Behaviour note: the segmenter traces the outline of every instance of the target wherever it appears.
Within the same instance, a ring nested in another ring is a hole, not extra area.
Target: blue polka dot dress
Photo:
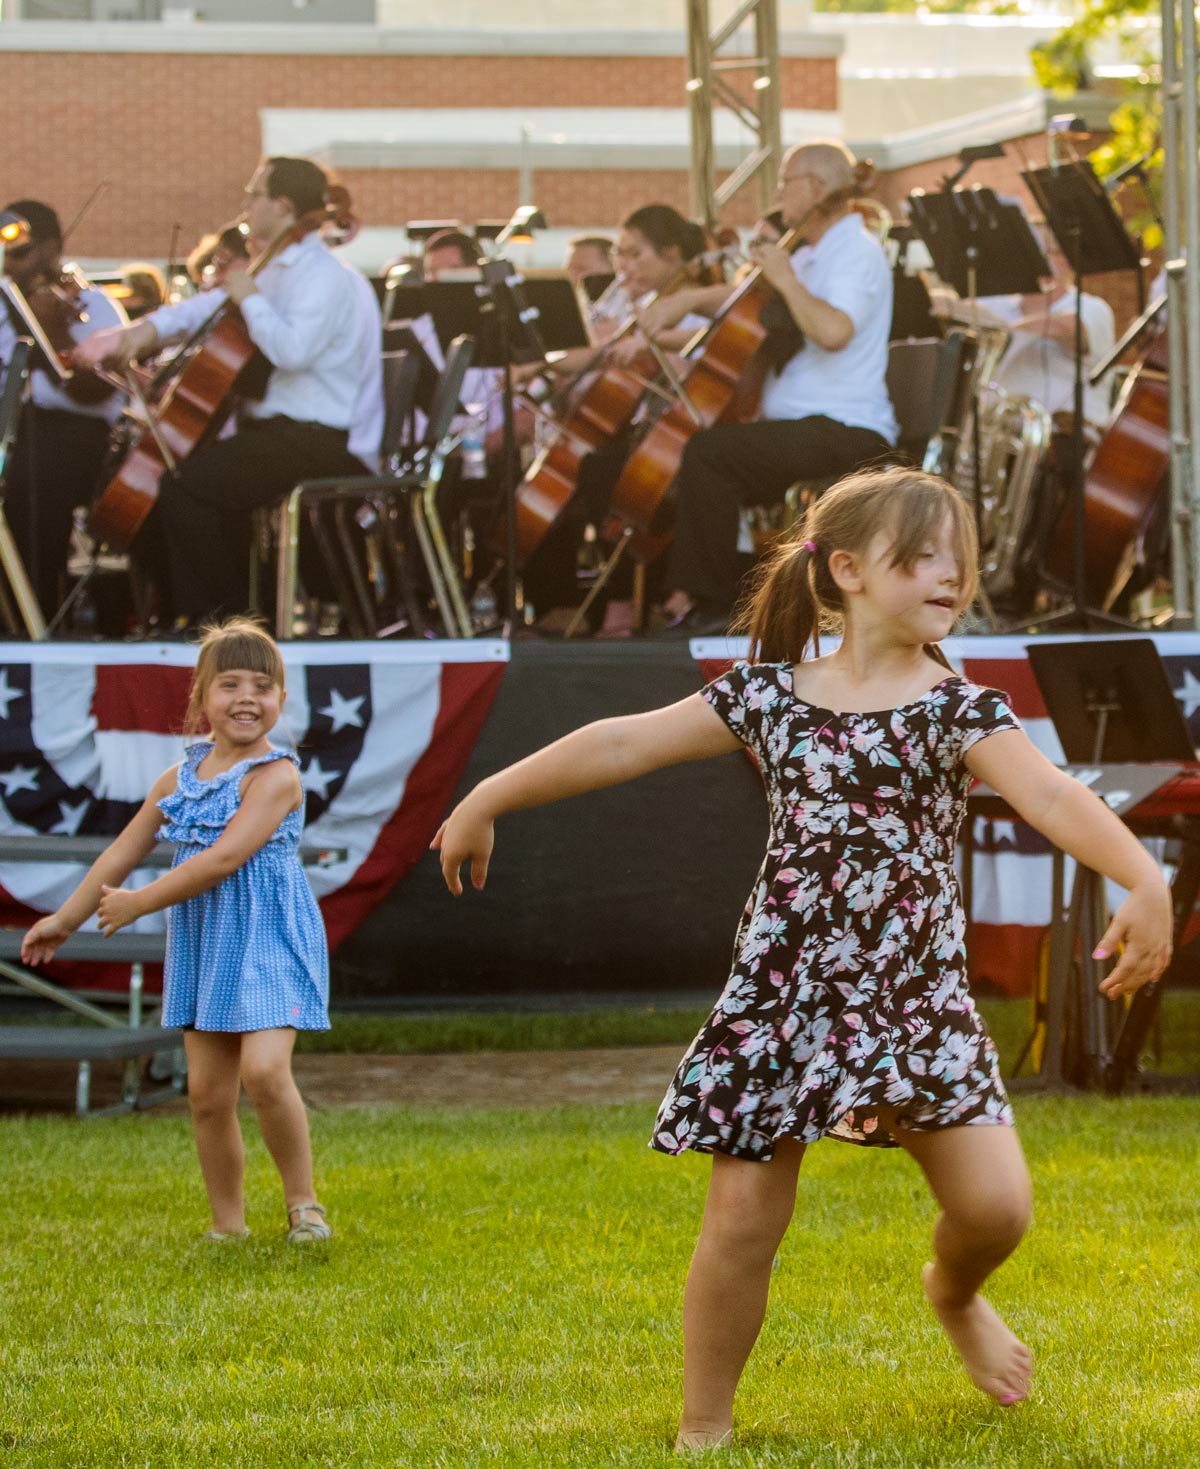
[[[328,1030],[328,953],[323,921],[297,856],[304,815],[302,808],[287,814],[273,835],[245,864],[214,887],[169,908],[162,1024],[206,1031],[243,1032],[286,1027],[302,1030]],[[280,759],[297,759],[281,749],[243,761],[205,781],[197,776],[198,765],[214,747],[209,742],[191,744],[180,767],[176,790],[158,803],[165,820],[158,837],[177,843],[174,868],[216,843],[239,808],[241,782],[251,768]]]

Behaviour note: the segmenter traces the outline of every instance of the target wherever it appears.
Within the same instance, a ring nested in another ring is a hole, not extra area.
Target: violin
[[[62,382],[62,389],[74,402],[89,406],[105,401],[114,392],[114,385],[101,375],[73,366],[72,355],[76,343],[72,328],[89,320],[82,298],[93,287],[76,263],[68,262],[60,265],[58,274],[40,276],[29,284],[24,294],[30,310],[67,372]]]

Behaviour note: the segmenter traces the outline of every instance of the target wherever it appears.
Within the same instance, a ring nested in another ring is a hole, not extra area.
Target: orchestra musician
[[[1071,268],[1057,241],[1041,221],[1032,221],[1052,273],[1040,294],[980,297],[973,303],[964,302],[948,287],[935,287],[931,296],[938,315],[1006,329],[1012,336],[991,381],[1008,394],[1034,399],[1053,416],[1074,413],[1076,293]],[[1112,378],[1108,373],[1095,384],[1089,382],[1090,369],[1110,351],[1116,338],[1113,309],[1101,298],[1085,291],[1080,298],[1084,381],[1084,421],[1098,432],[1109,422]]]
[[[568,252],[563,266],[567,276],[576,287],[581,287],[588,275],[610,275],[613,271],[612,251],[614,242],[608,237],[601,235],[578,235],[568,241]]]
[[[228,439],[206,444],[161,481],[155,513],[165,541],[170,600],[178,626],[185,627],[220,614],[244,610],[247,598],[250,513],[253,507],[278,503],[300,480],[362,473],[348,446],[357,415],[382,396],[381,323],[372,292],[362,292],[352,268],[335,258],[318,232],[329,184],[324,172],[309,160],[274,156],[261,162],[246,188],[243,218],[252,247],[264,250],[286,243],[256,275],[232,260],[221,287],[154,312],[133,326],[97,335],[78,349],[85,362],[121,367],[197,330],[226,299],[238,307],[250,337],[272,369],[262,399],[244,404],[237,431]]]
[[[189,255],[186,262],[187,273],[198,291],[207,291],[223,285],[226,273],[238,262],[249,263],[249,251],[246,234],[240,223],[233,222],[203,237]]]
[[[663,607],[676,630],[692,634],[725,628],[750,559],[737,548],[742,505],[779,503],[793,482],[841,476],[886,455],[896,439],[897,424],[886,386],[887,351],[893,301],[892,275],[883,249],[853,207],[855,156],[838,140],[823,140],[794,146],[784,156],[777,186],[782,222],[788,231],[805,219],[804,242],[791,257],[779,245],[765,242],[753,247],[752,257],[785,303],[797,350],[767,373],[757,422],[719,426],[697,432],[687,443],[676,482],[677,516],[668,574],[672,590]],[[687,311],[718,312],[733,288],[688,289],[650,306],[643,321],[653,330],[671,325]],[[823,211],[821,202],[835,193],[839,200]]]
[[[17,438],[6,472],[5,513],[45,615],[50,618],[62,601],[74,509],[90,502],[106,458],[111,427],[122,414],[123,396],[91,372],[77,370],[63,386],[40,367],[31,374],[30,399],[22,415]],[[62,231],[56,211],[41,201],[23,198],[6,207],[29,223],[29,243],[6,249],[5,270],[26,297],[54,346],[67,348],[126,321],[124,310],[99,289],[62,284]],[[22,326],[0,310],[0,367],[6,368]]]
[[[612,256],[622,294],[631,303],[638,325],[621,336],[599,360],[591,348],[575,348],[558,355],[551,371],[568,376],[610,360],[627,365],[647,356],[651,338],[660,350],[674,355],[708,324],[708,316],[692,309],[676,313],[669,325],[649,327],[642,314],[659,293],[684,283],[689,265],[704,254],[708,241],[701,227],[667,204],[653,203],[632,211],[622,222]],[[538,611],[573,605],[578,599],[575,581],[576,552],[587,523],[600,523],[630,450],[635,429],[631,428],[582,459],[575,498],[548,535],[524,575],[526,596]],[[604,610],[601,635],[622,637],[633,631],[632,568],[627,561],[614,572]],[[621,323],[607,315],[593,325],[596,338],[601,345],[614,336]],[[540,369],[536,366],[517,368],[516,377],[529,377]]]

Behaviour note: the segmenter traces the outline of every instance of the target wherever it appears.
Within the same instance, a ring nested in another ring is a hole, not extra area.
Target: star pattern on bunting
[[[314,756],[301,770],[301,784],[306,793],[315,794],[322,802],[328,799],[328,787],[331,782],[341,776],[342,772],[335,770],[326,771],[322,767],[318,757]]]
[[[39,787],[39,773],[37,768],[18,764],[0,773],[0,784],[3,788],[5,798],[10,799],[20,791],[37,791]]]
[[[8,720],[9,716],[9,704],[15,700],[26,697],[24,690],[12,687],[9,682],[8,669],[0,669],[0,719]]]
[[[71,836],[77,835],[91,802],[87,798],[74,805],[64,800],[58,803],[61,817],[60,821],[49,828],[49,834],[59,834]]]
[[[352,698],[345,698],[337,688],[330,688],[330,703],[317,712],[330,719],[332,726],[331,733],[336,734],[348,726],[363,729],[362,707],[365,701],[365,694]]]
[[[1182,711],[1185,719],[1190,719],[1195,711],[1200,705],[1200,681],[1189,668],[1183,668],[1181,686],[1174,690],[1174,696],[1182,705]]]

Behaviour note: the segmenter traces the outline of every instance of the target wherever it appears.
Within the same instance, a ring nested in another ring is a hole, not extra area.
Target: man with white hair
[[[885,380],[893,297],[892,275],[884,251],[852,204],[857,191],[855,156],[838,140],[822,140],[794,146],[784,156],[778,181],[779,208],[785,230],[800,229],[802,242],[792,255],[779,245],[761,240],[750,254],[783,303],[781,328],[766,343],[773,362],[764,384],[758,421],[701,430],[688,441],[677,480],[677,520],[668,576],[672,590],[663,607],[679,631],[695,634],[724,628],[750,561],[737,547],[742,506],[778,503],[796,481],[838,477],[887,454],[898,431]],[[682,290],[653,304],[646,313],[652,330],[661,330],[689,311],[716,316],[736,285]]]

